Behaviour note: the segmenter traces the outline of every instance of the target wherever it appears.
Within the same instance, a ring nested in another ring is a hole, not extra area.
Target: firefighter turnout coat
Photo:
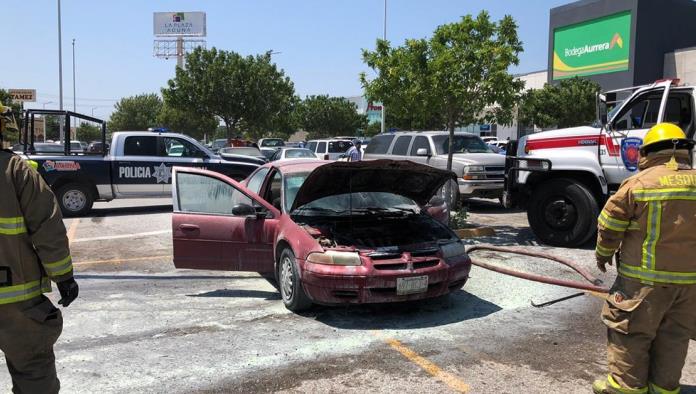
[[[687,285],[696,284],[696,265],[690,251],[696,250],[696,233],[693,228],[696,217],[696,170],[691,169],[690,158],[686,150],[673,151],[669,149],[653,153],[641,159],[639,164],[640,172],[624,181],[619,190],[607,202],[598,219],[598,237],[596,251],[597,257],[610,258],[620,249],[620,260],[618,269],[619,275],[650,285]],[[674,153],[678,166],[668,165]]]
[[[18,156],[6,151],[0,151],[0,305],[19,302],[38,297],[43,293],[51,291],[50,279],[57,282],[72,278],[73,270],[66,230],[54,195],[37,171]]]

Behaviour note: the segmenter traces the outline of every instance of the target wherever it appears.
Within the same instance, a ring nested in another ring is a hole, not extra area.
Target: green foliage
[[[519,121],[521,125],[545,128],[553,126],[563,128],[591,124],[596,118],[596,93],[600,91],[600,86],[596,83],[587,79],[576,77],[570,79],[562,80],[558,85],[547,84],[541,89],[527,91],[522,97],[519,108]]]
[[[314,139],[330,137],[340,135],[355,135],[359,129],[363,129],[367,127],[367,117],[357,113],[357,108],[355,104],[342,97],[330,97],[327,95],[321,95],[317,96],[308,96],[299,104],[295,113],[298,125],[303,129],[309,133],[308,138]]]
[[[85,122],[81,122],[79,126],[76,129],[76,138],[81,141],[89,142],[94,141],[101,141],[101,128],[93,124]]]
[[[491,21],[488,13],[483,11],[475,18],[470,15],[462,17],[459,22],[439,26],[430,39],[406,40],[403,46],[392,48],[388,41],[378,40],[375,51],[363,50],[363,59],[368,66],[377,72],[377,76],[369,81],[364,73],[359,77],[369,100],[382,102],[386,105],[387,119],[399,123],[387,125],[407,129],[441,129],[443,125],[453,134],[455,127],[478,123],[511,124],[513,117],[513,110],[524,84],[508,73],[509,67],[519,63],[518,55],[522,50],[522,44],[517,35],[517,26],[512,17],[506,16],[497,22]],[[448,159],[448,168],[451,168],[451,152]]]
[[[468,218],[468,213],[466,207],[460,207],[457,211],[452,211],[450,215],[449,226],[454,229],[466,228],[468,224],[467,220]]]
[[[366,128],[363,131],[363,135],[367,137],[371,137],[376,135],[380,133],[381,131],[381,123],[379,122],[375,122],[368,124]]]
[[[216,130],[219,124],[218,120],[215,116],[202,114],[192,111],[184,111],[173,107],[165,102],[157,116],[157,120],[156,124],[161,127],[165,127],[173,131],[182,133],[190,136],[198,140],[202,140],[205,134],[209,139],[214,136]]]
[[[289,116],[294,100],[294,86],[288,77],[271,62],[270,51],[262,55],[244,57],[232,51],[198,48],[186,56],[186,69],[177,68],[175,78],[169,80],[167,87],[162,89],[163,96],[169,105],[181,110],[219,117],[225,124],[228,138],[235,137],[245,130],[254,140],[274,131],[270,128],[290,124],[285,117]]]
[[[150,127],[154,127],[158,125],[157,120],[163,105],[162,99],[156,94],[151,93],[149,94],[142,94],[134,96],[122,98],[115,106],[115,110],[111,115],[108,125],[109,131],[145,130]]]

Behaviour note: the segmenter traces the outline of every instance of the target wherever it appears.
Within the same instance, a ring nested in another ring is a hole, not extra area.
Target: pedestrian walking
[[[73,277],[73,270],[68,241],[60,210],[54,195],[37,171],[24,160],[10,151],[0,150],[0,349],[4,353],[12,379],[13,393],[58,393],[60,385],[56,372],[53,346],[62,331],[63,322],[61,313],[44,294],[51,291],[51,281],[56,282],[61,296],[59,304],[67,308],[78,296],[78,286]],[[7,109],[0,104],[0,147],[2,143],[2,135]]]
[[[353,140],[353,146],[345,153],[348,157],[350,162],[358,161],[362,161],[361,141],[356,139],[357,140]]]
[[[598,268],[603,272],[616,256],[618,275],[601,313],[602,320],[608,328],[608,378],[593,383],[593,393],[623,394],[648,393],[670,394],[679,392],[681,372],[684,365],[690,338],[696,327],[696,261],[690,252],[696,245],[696,170],[692,169],[690,152],[694,145],[680,128],[670,123],[661,123],[649,130],[640,148],[639,173],[627,179],[605,205],[598,219],[598,233],[596,256]]]

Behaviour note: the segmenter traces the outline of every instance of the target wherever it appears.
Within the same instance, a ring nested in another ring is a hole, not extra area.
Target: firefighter
[[[650,129],[640,147],[639,173],[627,179],[605,205],[598,219],[598,233],[596,256],[598,267],[603,273],[616,255],[618,276],[603,307],[601,317],[608,330],[608,378],[593,382],[594,393],[679,393],[679,382],[692,332],[696,329],[696,262],[690,252],[696,245],[696,228],[693,221],[696,216],[696,170],[692,169],[690,151],[694,145],[680,128],[670,123],[661,123]]]
[[[13,393],[58,393],[60,386],[56,372],[53,345],[61,334],[63,322],[61,313],[43,293],[51,292],[51,281],[56,282],[61,296],[59,303],[66,308],[78,295],[78,286],[73,277],[73,270],[66,231],[57,202],[52,192],[35,169],[19,157],[6,150],[0,151],[0,349],[4,353],[12,379]],[[0,120],[9,110],[0,104]],[[0,135],[4,122],[0,121]]]

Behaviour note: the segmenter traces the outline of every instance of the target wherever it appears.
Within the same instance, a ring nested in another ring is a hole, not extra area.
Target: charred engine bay
[[[404,246],[436,243],[441,240],[453,240],[453,235],[449,229],[429,216],[422,214],[415,214],[396,217],[375,215],[335,216],[296,216],[294,220],[319,241],[322,247],[353,246],[359,249],[392,249],[404,250]]]

